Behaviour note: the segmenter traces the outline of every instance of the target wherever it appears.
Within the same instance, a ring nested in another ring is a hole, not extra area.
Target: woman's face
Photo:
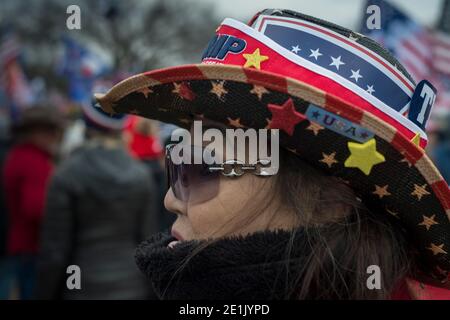
[[[289,229],[293,227],[295,219],[294,213],[281,209],[276,197],[266,205],[268,197],[271,193],[276,176],[264,177],[257,176],[250,173],[247,173],[239,177],[229,178],[220,174],[220,179],[218,191],[215,197],[200,203],[192,203],[175,198],[172,188],[168,190],[164,202],[166,208],[178,216],[172,228],[172,235],[179,240],[190,240],[222,237],[228,235],[244,235],[258,231],[269,229]],[[255,212],[255,208],[262,208]],[[228,160],[225,154],[224,159]]]

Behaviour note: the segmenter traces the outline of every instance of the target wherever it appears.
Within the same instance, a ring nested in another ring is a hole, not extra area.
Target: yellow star
[[[391,193],[387,191],[388,185],[381,187],[377,185],[375,185],[376,190],[371,193],[378,195],[381,200],[384,196],[388,196],[392,194]]]
[[[432,225],[435,225],[440,224],[433,219],[435,219],[435,215],[433,215],[430,217],[424,216],[423,214],[423,222],[419,223],[418,225],[427,227],[426,228],[428,232]]]
[[[332,153],[328,155],[324,153],[322,153],[323,159],[319,160],[319,161],[327,164],[329,168],[331,168],[333,164],[338,163],[338,162],[335,158],[336,152],[332,152]]]
[[[230,118],[226,118],[228,119],[228,124],[231,126],[238,128],[245,128],[245,126],[241,124],[240,119],[241,118],[238,118],[234,120]]]
[[[414,184],[414,191],[410,193],[412,194],[410,195],[417,196],[417,197],[420,202],[421,198],[425,195],[429,195],[430,193],[426,190],[426,186],[428,185],[425,184],[421,186]]]
[[[374,166],[383,162],[385,162],[385,157],[380,153],[376,149],[376,142],[374,138],[373,138],[362,144],[353,142],[348,142],[348,147],[350,152],[350,156],[346,160],[344,164],[345,167],[352,167],[360,169],[364,174],[369,175],[373,167]]]
[[[325,128],[320,125],[314,122],[310,122],[310,124],[306,129],[306,130],[310,130],[313,131],[315,136],[317,136],[319,133],[319,131],[324,129]]]
[[[223,96],[229,92],[224,88],[224,81],[219,81],[221,82],[212,82],[212,88],[209,92],[214,94],[219,98],[217,99],[222,99]]]
[[[420,135],[418,132],[411,140],[411,142],[415,144],[416,146],[420,147]]]
[[[266,88],[262,86],[254,85],[252,91],[251,89],[250,93],[255,94],[256,94],[259,100],[261,100],[264,93],[265,94],[270,92],[266,89]]]
[[[427,249],[432,251],[433,253],[433,255],[438,255],[439,253],[446,254],[448,253],[443,249],[444,245],[445,244],[437,245],[433,244],[435,243],[431,243],[429,247]]]
[[[147,87],[145,87],[139,90],[136,91],[143,94],[144,94],[145,98],[149,97],[148,96],[148,94],[153,93],[153,91]]]
[[[261,62],[265,61],[269,59],[269,57],[267,56],[260,55],[260,50],[258,47],[252,54],[244,53],[243,55],[246,60],[244,67],[254,67],[257,69],[261,69]]]

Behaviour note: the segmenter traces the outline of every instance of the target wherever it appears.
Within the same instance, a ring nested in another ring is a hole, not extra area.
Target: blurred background
[[[187,63],[198,63],[203,50],[219,24],[227,16],[246,22],[259,10],[275,7],[294,10],[333,22],[370,36],[383,44],[402,62],[416,80],[428,79],[438,88],[438,97],[428,125],[429,145],[426,150],[434,160],[446,180],[450,182],[450,0],[314,0],[263,0],[253,1],[231,0],[223,1],[201,0],[74,0],[2,0],[0,4],[0,159],[1,166],[0,213],[0,299],[135,299],[154,298],[150,288],[134,266],[134,248],[148,234],[169,228],[174,218],[162,206],[165,189],[163,162],[163,149],[174,127],[153,121],[130,117],[105,115],[93,105],[92,92],[104,92],[114,84],[131,75],[153,69]],[[368,30],[365,25],[367,7],[373,3],[381,7],[381,30]],[[68,264],[78,265],[82,271],[83,290],[67,290]],[[69,30],[67,20],[75,12],[67,10],[71,4],[79,7],[81,28]]]

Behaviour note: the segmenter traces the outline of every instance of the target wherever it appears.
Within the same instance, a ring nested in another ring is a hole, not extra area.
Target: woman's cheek
[[[205,238],[219,236],[218,233],[223,228],[226,223],[226,210],[217,198],[202,204],[193,205],[188,208],[188,218],[192,227],[195,238]]]

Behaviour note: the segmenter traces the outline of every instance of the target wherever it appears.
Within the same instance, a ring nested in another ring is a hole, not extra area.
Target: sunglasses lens
[[[199,164],[192,163],[190,164],[175,164],[171,161],[170,156],[166,156],[166,169],[168,177],[168,183],[177,199],[194,204],[205,202],[215,197],[218,193],[219,189],[220,177],[218,172],[210,172],[208,167],[205,163]]]

